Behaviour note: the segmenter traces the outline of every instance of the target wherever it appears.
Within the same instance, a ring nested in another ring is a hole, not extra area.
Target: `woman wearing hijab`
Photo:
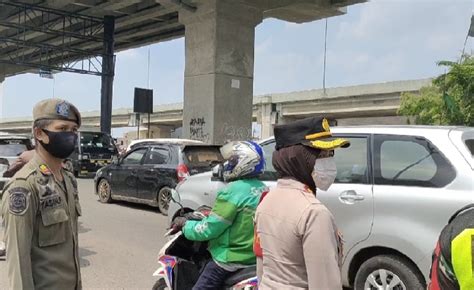
[[[310,118],[299,121],[275,127],[276,150],[273,155],[273,165],[279,176],[276,188],[270,190],[257,209],[256,216],[256,240],[259,245],[254,246],[261,249],[262,259],[258,259],[259,264],[259,289],[342,289],[340,270],[342,255],[342,242],[332,215],[329,211],[316,197],[317,189],[327,190],[334,181],[336,176],[336,167],[333,157],[335,148],[349,147],[349,141],[342,139],[333,139],[326,119],[318,118]]]

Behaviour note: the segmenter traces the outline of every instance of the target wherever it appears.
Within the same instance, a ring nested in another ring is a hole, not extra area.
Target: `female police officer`
[[[263,260],[258,259],[259,269],[260,289],[342,289],[339,265],[342,257],[342,242],[332,215],[326,207],[316,199],[316,189],[327,190],[336,177],[336,167],[333,157],[336,148],[349,146],[349,141],[342,139],[332,139],[329,125],[326,119],[320,118],[309,118],[288,124],[276,126],[274,131],[276,144],[276,150],[273,154],[272,163],[280,177],[277,184],[263,199],[256,212],[256,240],[263,251]]]

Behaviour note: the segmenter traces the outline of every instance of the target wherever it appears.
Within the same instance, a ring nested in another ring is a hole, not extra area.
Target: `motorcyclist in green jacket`
[[[187,239],[197,241],[209,241],[208,249],[212,257],[192,289],[220,289],[225,281],[233,272],[243,268],[255,265],[256,259],[253,250],[253,236],[254,226],[253,219],[261,195],[266,189],[266,185],[256,178],[263,173],[265,165],[263,150],[259,145],[253,142],[234,142],[224,146],[221,150],[226,161],[222,166],[222,174],[225,182],[231,182],[218,192],[214,206],[209,216],[200,221],[188,220],[181,218],[175,219],[175,225],[183,226],[182,231]]]

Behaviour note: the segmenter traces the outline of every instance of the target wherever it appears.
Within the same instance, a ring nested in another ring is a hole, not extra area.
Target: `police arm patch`
[[[25,188],[21,187],[17,187],[13,188],[8,191],[9,195],[9,212],[15,215],[23,215],[27,210],[29,205],[28,198],[29,191]]]

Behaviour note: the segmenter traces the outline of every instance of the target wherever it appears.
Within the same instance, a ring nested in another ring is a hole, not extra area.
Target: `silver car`
[[[429,281],[431,256],[441,229],[456,210],[474,201],[474,128],[460,127],[394,126],[372,126],[368,127],[336,127],[332,129],[333,134],[351,140],[351,148],[337,150],[335,155],[338,172],[336,180],[328,191],[318,191],[317,196],[334,215],[337,224],[344,236],[344,261],[342,269],[343,284],[357,289],[423,289]],[[182,205],[189,210],[204,204],[212,206],[218,189],[226,185],[215,179],[210,171],[189,178],[177,187]],[[270,186],[275,186],[277,177],[271,161],[274,148],[274,139],[261,142],[266,157],[267,167],[262,179]],[[180,206],[171,202],[169,218],[173,218]]]

